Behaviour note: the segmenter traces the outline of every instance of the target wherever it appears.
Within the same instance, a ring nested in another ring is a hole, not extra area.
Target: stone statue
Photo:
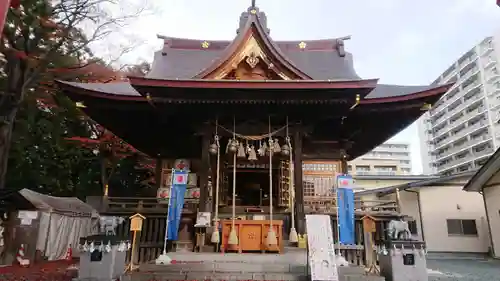
[[[409,229],[408,222],[407,222],[402,219],[398,220],[391,220],[387,229],[389,239],[394,240],[411,240],[411,233]]]
[[[118,225],[124,222],[125,219],[121,217],[109,216],[101,216],[100,219],[100,231],[102,234],[109,235],[116,235],[116,231],[115,230]]]

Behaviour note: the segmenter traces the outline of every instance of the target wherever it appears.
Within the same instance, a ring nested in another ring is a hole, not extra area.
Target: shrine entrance
[[[269,185],[269,168],[237,168],[236,175],[236,206],[241,207],[260,207],[269,206],[270,195],[269,197],[270,190]],[[273,203],[277,202],[277,188],[279,180],[279,174],[277,169],[273,169],[272,172],[273,189],[274,191],[272,196],[273,200]],[[228,187],[226,195],[228,198],[229,204],[232,204],[232,187],[234,178],[232,173],[228,173]]]

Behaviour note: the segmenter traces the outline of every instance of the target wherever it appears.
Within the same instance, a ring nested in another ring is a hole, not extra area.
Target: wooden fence
[[[166,204],[159,204],[155,198],[108,198],[106,205],[99,208],[101,215],[118,216],[124,217],[125,221],[117,227],[116,234],[126,239],[131,239],[129,215],[130,216],[137,212],[143,214],[146,218],[143,225],[143,230],[138,234],[136,262],[143,263],[151,261],[157,258],[161,253],[163,249],[163,241],[165,233]],[[349,262],[355,265],[366,265],[367,255],[365,248],[363,225],[360,218],[364,214],[358,214],[360,211],[366,212],[366,206],[386,206],[391,204],[387,203],[376,202],[372,204],[367,202],[358,202],[356,207],[357,217],[355,224],[355,245],[341,245],[336,247]],[[393,212],[389,212],[388,214],[382,217],[375,215],[379,219],[376,223],[376,233],[374,233],[374,243],[378,244],[385,239],[387,225],[392,217]],[[331,216],[333,233],[335,241],[337,241],[338,234],[336,214],[323,211]],[[290,229],[290,219],[289,215],[280,214],[281,218],[285,221],[284,225],[285,239]],[[127,260],[131,259],[129,254]]]

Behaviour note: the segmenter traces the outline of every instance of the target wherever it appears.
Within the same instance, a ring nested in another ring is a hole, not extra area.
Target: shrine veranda
[[[129,216],[138,212],[147,218],[138,242],[139,261],[148,261],[156,258],[162,249],[167,205],[161,197],[168,193],[171,170],[181,163],[189,168],[190,178],[176,247],[202,251],[213,251],[220,249],[210,241],[214,219],[240,219],[239,250],[258,251],[270,250],[263,247],[272,217],[282,229],[275,229],[279,245],[271,250],[278,251],[287,245],[292,221],[299,236],[305,232],[304,218],[307,213],[330,214],[335,222],[336,199],[332,189],[336,175],[347,173],[347,161],[364,154],[391,137],[415,121],[449,89],[452,85],[432,85],[412,86],[380,84],[377,79],[361,79],[353,68],[353,55],[345,49],[350,36],[320,40],[276,41],[271,38],[265,13],[253,5],[241,14],[236,37],[228,41],[197,40],[160,36],[164,46],[155,53],[151,71],[144,77],[130,77],[125,81],[102,84],[57,81],[58,85],[87,115],[137,149],[156,159],[156,193],[147,197],[117,198],[110,189],[109,196],[92,197],[87,201],[105,215]],[[356,245],[342,250],[350,253],[348,258],[359,264],[365,263],[363,224],[360,219],[367,214],[377,218],[374,242],[382,239],[384,224],[399,214],[396,202],[379,201],[371,202],[356,200]],[[203,230],[193,227],[198,212],[210,212],[211,226]],[[129,224],[127,220],[117,231],[127,235]],[[227,242],[226,231],[221,229],[220,240]]]

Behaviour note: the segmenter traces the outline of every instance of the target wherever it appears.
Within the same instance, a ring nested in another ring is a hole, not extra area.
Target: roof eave
[[[146,98],[142,96],[129,95],[117,94],[104,93],[99,91],[96,91],[79,87],[65,83],[64,81],[56,80],[56,84],[61,90],[66,92],[98,98],[108,99],[111,100],[147,102]]]
[[[473,176],[466,184],[462,189],[469,192],[480,192],[483,190],[484,186],[500,169],[500,149],[497,150],[489,159]]]
[[[441,96],[444,94],[452,87],[454,83],[450,84],[447,84],[423,91],[413,93],[405,95],[391,97],[373,98],[364,99],[360,101],[360,104],[375,104],[388,103],[406,101],[430,97]]]
[[[160,87],[173,88],[226,89],[312,89],[310,90],[318,89],[371,89],[375,88],[379,79],[350,80],[219,80],[193,79],[185,80],[155,79],[140,77],[134,77],[132,76],[128,78],[133,87]]]

